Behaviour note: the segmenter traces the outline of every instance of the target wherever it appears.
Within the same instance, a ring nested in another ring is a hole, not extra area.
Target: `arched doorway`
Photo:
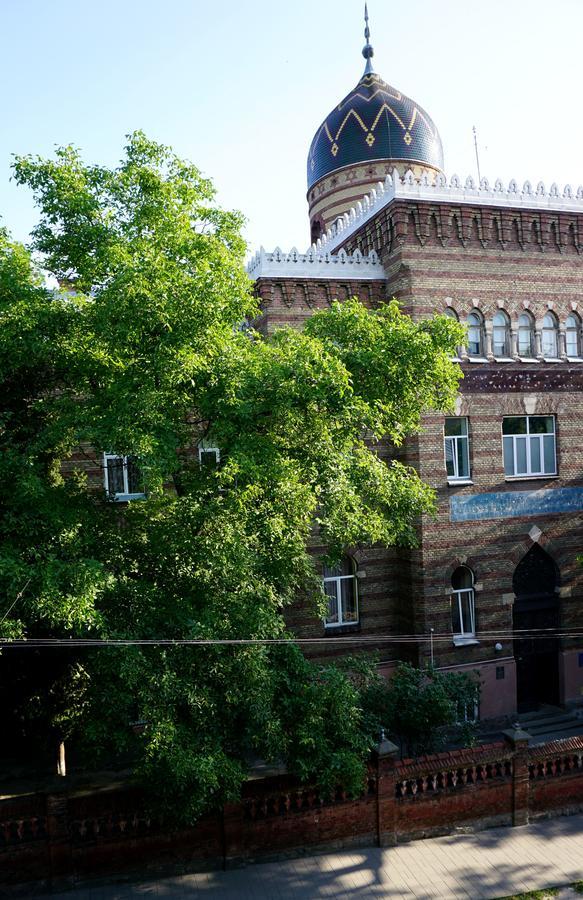
[[[545,629],[557,629],[559,625],[559,573],[555,562],[536,542],[517,566],[513,578],[513,587],[515,598],[513,610],[514,648],[517,672],[517,703],[519,712],[531,711],[542,704],[558,705],[559,701],[558,639],[545,633]]]

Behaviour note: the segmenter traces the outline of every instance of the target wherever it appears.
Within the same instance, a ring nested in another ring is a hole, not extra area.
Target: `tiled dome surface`
[[[323,176],[344,166],[378,159],[407,160],[427,165],[437,169],[443,169],[443,149],[437,129],[430,117],[419,105],[383,81],[376,73],[371,72],[364,75],[356,86],[328,116],[315,134],[309,152],[307,170],[309,188]]]

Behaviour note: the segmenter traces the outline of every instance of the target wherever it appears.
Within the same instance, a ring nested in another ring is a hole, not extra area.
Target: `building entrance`
[[[556,630],[559,625],[559,599],[558,595],[559,575],[557,567],[553,560],[536,542],[518,565],[513,576],[513,588],[515,596],[513,611],[514,648],[517,674],[517,701],[519,713],[537,709],[542,704],[558,705],[559,701],[559,691],[558,638],[548,633],[549,629]]]

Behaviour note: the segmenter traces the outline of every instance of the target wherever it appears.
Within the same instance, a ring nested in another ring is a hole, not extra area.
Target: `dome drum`
[[[408,171],[412,172],[415,179],[420,179],[423,174],[429,174],[432,182],[440,170],[430,168],[427,164],[381,159],[342,168],[324,176],[309,189],[307,194],[312,242],[318,239],[338,218],[353,207],[379,183],[395,170],[402,178]]]

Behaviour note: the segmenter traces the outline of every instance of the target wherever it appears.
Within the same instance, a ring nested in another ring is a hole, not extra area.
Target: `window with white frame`
[[[555,359],[558,357],[558,324],[554,315],[549,312],[544,316],[542,328],[542,354],[544,358]]]
[[[444,309],[444,315],[459,323],[459,318],[456,312],[453,308],[449,306]],[[456,354],[455,358],[459,360],[462,356],[462,347],[456,347]]]
[[[202,468],[216,469],[219,465],[220,461],[220,452],[219,448],[208,445],[204,442],[201,442],[198,447],[199,462]]]
[[[566,353],[568,358],[580,358],[581,354],[581,322],[578,316],[574,312],[567,317],[565,325]]]
[[[503,418],[502,426],[504,463],[505,475],[509,477],[547,475],[556,475],[556,457],[555,420],[554,416],[514,416]]]
[[[475,640],[475,605],[474,576],[472,570],[465,566],[459,566],[452,575],[452,628],[454,641],[461,642],[465,640]]]
[[[444,425],[444,445],[446,472],[448,481],[464,480],[470,478],[469,451],[468,419],[464,417],[446,417]]]
[[[484,357],[485,350],[484,329],[482,316],[478,311],[474,311],[469,314],[467,319],[468,333],[468,355],[474,357]]]
[[[145,498],[143,478],[134,457],[108,453],[104,453],[104,483],[106,493],[111,500],[122,501]]]
[[[463,725],[469,723],[475,723],[479,721],[479,706],[478,702],[471,702],[466,704],[462,703],[458,703],[456,707],[456,725]]]
[[[535,333],[533,317],[530,314],[525,312],[520,315],[518,321],[518,353],[520,357],[531,358],[535,356]]]
[[[350,557],[344,557],[338,565],[332,568],[324,567],[323,578],[323,586],[328,602],[328,607],[325,619],[325,628],[331,628],[358,623],[359,619],[357,584],[355,565]]]
[[[508,358],[511,352],[510,323],[508,316],[503,310],[498,310],[493,318],[493,326],[492,339],[493,353],[495,357],[504,358]]]

